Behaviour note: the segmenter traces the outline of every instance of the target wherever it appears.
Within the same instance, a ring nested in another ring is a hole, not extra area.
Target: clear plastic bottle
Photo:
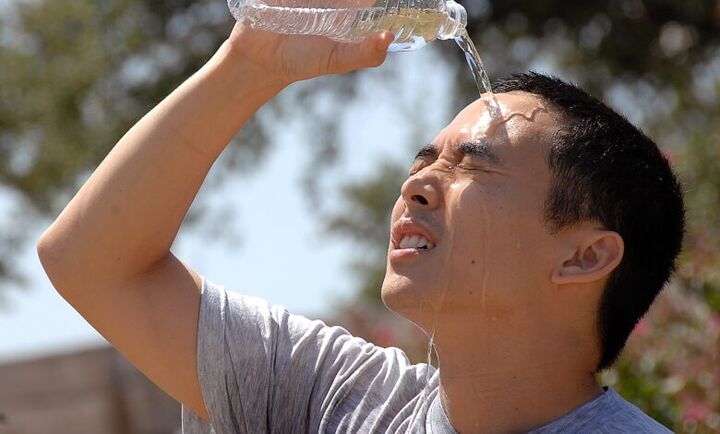
[[[405,51],[419,49],[435,39],[454,39],[463,32],[467,23],[467,15],[465,9],[453,0],[228,0],[230,11],[236,20],[245,22],[254,28],[285,34],[320,35],[342,42],[359,42],[373,32],[384,30],[392,32],[395,36],[395,40],[388,51]]]

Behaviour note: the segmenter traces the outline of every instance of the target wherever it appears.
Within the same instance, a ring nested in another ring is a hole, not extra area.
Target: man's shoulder
[[[667,428],[646,414],[636,406],[627,401],[610,388],[605,388],[604,393],[591,401],[576,409],[559,419],[539,429],[531,432],[532,434],[567,433],[637,433],[660,434],[672,433]]]
[[[636,406],[626,400],[611,388],[608,388],[603,395],[607,400],[607,410],[606,417],[603,421],[602,425],[608,432],[629,433],[671,433],[671,431],[667,428],[645,413]]]

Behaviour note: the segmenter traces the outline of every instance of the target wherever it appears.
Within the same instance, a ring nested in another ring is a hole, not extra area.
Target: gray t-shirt
[[[187,409],[183,407],[183,434],[210,434],[259,433],[455,433],[438,399],[439,376],[436,369],[425,364],[411,364],[405,354],[397,348],[381,348],[351,335],[344,328],[327,326],[322,322],[290,314],[280,306],[272,306],[260,299],[229,292],[203,278],[198,331],[197,356],[199,379],[212,426]],[[602,395],[532,433],[665,433],[670,432],[609,388]]]

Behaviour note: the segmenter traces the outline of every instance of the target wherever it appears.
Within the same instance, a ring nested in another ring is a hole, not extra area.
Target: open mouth
[[[418,235],[412,235],[408,234],[403,237],[400,242],[396,247],[398,249],[406,249],[427,250],[432,250],[435,246],[432,242],[428,241],[424,236]]]
[[[403,260],[415,258],[428,253],[436,247],[436,240],[431,232],[419,222],[408,218],[400,218],[393,226],[391,236],[391,249],[389,253],[389,259],[392,261]]]

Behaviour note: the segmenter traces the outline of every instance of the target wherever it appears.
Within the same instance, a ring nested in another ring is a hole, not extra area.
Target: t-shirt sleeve
[[[270,305],[261,299],[238,295],[203,279],[198,328],[197,357],[199,378],[206,407],[210,417],[211,425],[204,422],[187,408],[183,408],[183,433],[224,433],[301,432],[316,431],[328,409],[342,398],[344,384],[354,371],[371,364],[367,361],[382,356],[382,349],[352,336],[341,327],[329,327],[320,321],[313,321],[298,315],[291,315],[282,307]]]

